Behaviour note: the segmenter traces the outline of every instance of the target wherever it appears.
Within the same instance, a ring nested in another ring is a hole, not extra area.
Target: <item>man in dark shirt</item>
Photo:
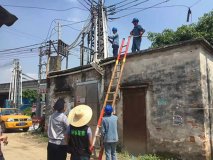
[[[75,107],[70,111],[68,118],[68,120],[70,124],[67,129],[67,131],[65,137],[68,147],[68,152],[71,153],[71,160],[89,160],[90,158],[91,153],[89,147],[91,146],[92,142],[92,133],[91,128],[87,125],[91,119],[92,117],[92,109],[88,106],[84,105],[80,105]]]
[[[136,18],[134,18],[132,22],[134,26],[133,30],[130,32],[130,36],[131,35],[133,36],[132,51],[133,52],[139,51],[140,50],[140,46],[142,38],[142,36],[145,31],[141,26],[141,25],[138,24],[139,20]]]

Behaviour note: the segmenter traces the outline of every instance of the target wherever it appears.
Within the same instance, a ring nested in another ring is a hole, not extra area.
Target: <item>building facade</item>
[[[211,159],[213,116],[212,112],[213,88],[213,48],[204,40],[192,40],[173,45],[155,49],[150,49],[135,53],[130,53],[127,58],[123,75],[121,82],[119,95],[116,104],[116,113],[119,118],[119,130],[120,144],[123,149],[133,154],[156,153],[169,153],[175,155],[181,159],[189,159],[198,160]],[[102,104],[111,76],[115,61],[114,59],[109,58],[102,61],[101,65],[104,70],[104,75],[99,74],[91,65],[87,65],[57,72],[51,72],[49,75],[48,85],[49,95],[48,94],[49,103],[47,113],[48,116],[52,111],[51,107],[59,97],[64,97],[67,104],[68,110],[79,104],[88,104],[93,110],[93,118],[89,125],[95,128]]]

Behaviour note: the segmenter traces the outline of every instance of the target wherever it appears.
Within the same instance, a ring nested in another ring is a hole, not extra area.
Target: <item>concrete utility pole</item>
[[[85,33],[82,33],[82,42],[80,48],[80,66],[83,66],[84,64],[84,43]]]
[[[103,0],[99,0],[98,15],[98,58],[100,59],[104,59],[108,57],[108,48],[107,50],[108,45],[108,41],[107,26],[107,20],[106,11],[104,9],[104,5]]]
[[[15,105],[12,107],[18,108],[22,103],[22,71],[20,66],[19,61],[18,59],[14,59],[13,64],[14,67],[12,73],[10,85],[9,96],[9,101],[13,104]]]
[[[107,15],[103,0],[99,0],[97,4],[93,1],[92,0],[91,7],[91,28],[89,33],[88,34],[89,38],[88,39],[88,46],[90,49],[90,62],[98,62],[103,59],[107,58],[109,55],[108,46],[108,42],[107,23]]]
[[[39,63],[38,67],[39,65],[38,80],[38,86],[37,95],[38,93],[37,102],[36,115],[39,116],[41,115],[41,98],[40,89],[41,79],[42,75],[41,77],[42,73],[42,49],[40,46],[39,51]]]
[[[61,27],[60,22],[58,22],[57,27],[58,39],[58,40],[61,39]]]
[[[41,107],[42,93],[45,92],[46,92],[46,84],[42,84],[42,80],[45,79],[46,79],[47,75],[47,63],[48,59],[47,55],[48,55],[47,53],[49,50],[48,46],[49,47],[45,42],[45,46],[41,46],[39,49],[39,63],[38,68],[39,66],[38,77],[38,85],[37,94],[38,92],[37,103],[36,114],[37,116],[41,116]]]

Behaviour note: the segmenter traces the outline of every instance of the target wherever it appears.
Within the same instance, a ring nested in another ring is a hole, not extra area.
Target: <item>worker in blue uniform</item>
[[[117,57],[118,53],[119,45],[119,36],[117,32],[117,28],[113,27],[112,29],[113,35],[108,37],[111,44],[112,44],[113,52],[113,56],[116,57]]]
[[[141,26],[141,25],[138,24],[139,20],[137,18],[133,18],[132,22],[134,26],[133,30],[130,32],[130,36],[131,35],[133,36],[132,51],[133,52],[139,51],[140,50],[140,46],[142,38],[142,36],[145,31]]]

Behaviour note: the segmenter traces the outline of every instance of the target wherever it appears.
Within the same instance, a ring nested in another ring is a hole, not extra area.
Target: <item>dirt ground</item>
[[[5,133],[7,134],[4,134],[8,136],[8,140],[9,142],[7,146],[4,146],[2,143],[2,148],[5,159],[6,160],[47,160],[47,143],[46,139],[39,138],[30,134],[28,134],[21,132],[17,131],[14,133]],[[69,155],[67,159],[68,160],[69,160]]]

